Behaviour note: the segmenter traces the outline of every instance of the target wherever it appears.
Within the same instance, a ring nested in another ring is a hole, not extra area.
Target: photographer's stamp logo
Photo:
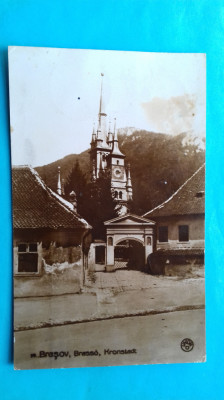
[[[181,343],[181,349],[186,352],[191,352],[189,351],[193,350],[194,346],[194,342],[190,339],[188,338],[186,338],[182,340]]]

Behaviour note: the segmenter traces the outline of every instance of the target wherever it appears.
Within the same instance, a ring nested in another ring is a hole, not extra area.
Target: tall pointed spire
[[[105,115],[106,117],[105,108],[103,94],[103,79],[104,75],[105,74],[101,73],[101,89],[100,100],[99,111],[99,115]]]
[[[106,119],[107,115],[105,111],[104,101],[103,90],[103,79],[104,75],[105,74],[101,73],[101,83],[100,102],[99,106],[98,123],[97,136],[98,146],[103,147],[107,147],[106,139],[107,135],[106,128]]]
[[[58,166],[58,177],[57,188],[57,192],[60,196],[62,194],[61,181],[60,166]]]
[[[104,84],[103,80],[105,75],[101,72],[100,93],[98,119],[97,131],[93,128],[90,152],[91,174],[91,181],[93,182],[98,180],[102,176],[104,171],[106,171],[110,177],[110,188],[112,193],[117,193],[117,197],[116,199],[117,203],[122,204],[122,213],[127,211],[127,202],[132,199],[132,187],[130,171],[130,165],[126,169],[125,160],[125,155],[119,150],[118,135],[116,124],[116,117],[114,120],[114,128],[112,125],[110,120],[107,126],[107,115],[105,109],[103,88]]]

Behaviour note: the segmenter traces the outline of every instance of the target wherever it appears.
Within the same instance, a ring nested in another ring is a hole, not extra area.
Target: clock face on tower
[[[115,180],[119,180],[124,178],[124,172],[123,168],[117,166],[113,168],[112,174],[112,178]]]

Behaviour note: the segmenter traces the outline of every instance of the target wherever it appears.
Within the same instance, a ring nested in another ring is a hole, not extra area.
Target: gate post
[[[145,264],[147,264],[147,260],[149,255],[153,252],[153,236],[151,235],[145,235]]]
[[[112,236],[108,236],[107,239],[106,256],[106,264],[111,266],[114,265],[114,237]]]

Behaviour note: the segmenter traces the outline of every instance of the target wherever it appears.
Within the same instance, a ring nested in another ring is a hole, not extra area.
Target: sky
[[[72,153],[79,153],[89,148],[94,122],[97,127],[101,80],[101,73],[104,73],[104,100],[106,112],[108,116],[108,122],[116,117],[116,124],[117,128],[133,127],[150,131],[175,135],[184,132],[189,132],[194,136],[201,138],[205,137],[206,81],[206,58],[204,54],[146,53],[137,52],[90,50],[20,47],[9,47],[9,54],[10,122],[12,165],[29,164],[35,166],[45,165]]]

